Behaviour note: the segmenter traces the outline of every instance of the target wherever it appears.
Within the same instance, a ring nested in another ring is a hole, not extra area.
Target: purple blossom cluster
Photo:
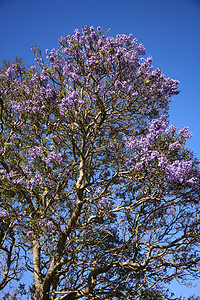
[[[53,231],[51,230],[55,229],[55,226],[53,222],[52,221],[48,221],[48,222],[43,219],[39,221],[39,225],[41,228],[46,227],[49,231]]]
[[[130,137],[131,138],[126,139],[126,144],[129,149],[135,149],[139,148],[140,150],[140,154],[143,154],[148,152],[148,150],[152,143],[154,143],[164,132],[168,124],[167,120],[166,119],[166,115],[162,115],[160,119],[155,119],[149,124],[148,128],[148,132],[146,136],[138,138],[134,136]],[[154,152],[151,154],[151,158],[154,157],[156,157],[156,153]]]
[[[47,57],[51,63],[51,67],[53,71],[58,70],[62,67],[63,63],[63,60],[60,52],[57,48],[57,50],[53,48],[47,56]]]
[[[52,231],[55,227],[55,226],[52,221],[48,221],[46,225],[47,225],[48,230]]]
[[[0,217],[5,217],[9,215],[8,211],[4,209],[3,209],[1,210],[0,211]]]
[[[76,29],[74,35],[63,37],[59,40],[62,49],[60,53],[64,54],[63,58],[64,62],[63,67],[59,70],[63,72],[63,76],[75,82],[79,82],[80,84],[84,84],[85,88],[92,88],[96,91],[100,91],[106,94],[109,100],[110,95],[120,95],[124,89],[130,93],[134,99],[139,93],[144,99],[144,104],[149,114],[148,101],[154,99],[155,103],[157,102],[158,108],[164,108],[168,102],[168,98],[176,92],[178,82],[169,78],[165,78],[160,69],[153,71],[151,65],[152,57],[145,58],[140,63],[139,56],[145,54],[145,50],[142,44],[137,45],[137,42],[130,33],[130,35],[119,34],[115,37],[106,37],[101,30],[96,29],[92,26],[83,28],[82,34]],[[145,95],[136,88],[138,83],[142,84],[142,80],[145,84]],[[110,89],[106,89],[112,83],[114,90],[110,94]],[[106,78],[108,84],[104,84],[99,78]],[[62,100],[67,103],[68,100]],[[50,62],[54,64],[54,60]]]
[[[162,115],[159,119],[155,119],[150,123],[148,127],[149,133],[150,134],[146,136],[149,138],[149,141],[157,139],[160,135],[162,135],[166,128],[168,124],[168,122],[166,118],[166,115]]]
[[[52,85],[48,83],[49,79],[49,75],[46,67],[42,68],[41,73],[36,66],[30,66],[28,70],[21,73],[19,69],[17,74],[15,70],[15,64],[11,64],[9,68],[9,72],[5,71],[5,73],[1,74],[2,81],[8,83],[7,85],[8,87],[3,89],[3,93],[6,98],[10,101],[10,106],[14,112],[18,114],[25,113],[30,113],[37,114],[46,112],[47,106],[45,102],[49,102],[49,98],[54,106],[57,97],[57,93],[56,89],[52,87]],[[10,73],[15,74],[15,76],[10,79]]]
[[[102,188],[101,187],[97,187],[94,191],[94,196],[97,196],[102,192]]]
[[[99,205],[97,205],[100,210],[105,210],[103,209],[109,210],[111,207],[111,203],[106,197],[102,197],[100,202],[97,204]]]
[[[131,163],[137,171],[143,170],[151,165],[156,162],[158,167],[171,179],[176,183],[197,184],[200,178],[200,173],[197,168],[194,162],[192,155],[185,155],[184,159],[181,155],[179,159],[176,159],[176,155],[172,156],[171,153],[175,151],[180,151],[177,153],[185,153],[181,150],[185,144],[186,140],[192,136],[187,127],[181,128],[178,132],[174,126],[170,126],[167,129],[168,123],[165,115],[162,115],[159,119],[155,119],[149,124],[148,129],[146,136],[138,137],[133,136],[126,139],[126,147],[133,152],[134,156]],[[130,158],[129,160],[129,166],[130,164]]]
[[[57,163],[59,165],[63,164],[63,160],[62,153],[58,153],[53,150],[51,151],[50,151],[48,155],[45,157],[41,159],[46,163],[48,167],[50,167],[52,163]]]
[[[10,181],[15,184],[19,184],[23,182],[23,178],[19,178],[17,175],[17,172],[12,170],[8,172],[8,171],[4,169],[0,169],[0,180],[4,180],[5,179]]]
[[[42,185],[43,183],[43,176],[42,178],[41,174],[37,173],[32,174],[31,172],[28,177],[25,181],[28,185],[33,185],[37,186],[38,185]]]
[[[69,97],[61,99],[61,104],[59,105],[61,114],[65,114],[64,113],[69,111],[72,107],[72,106],[76,105],[80,106],[78,105],[84,104],[84,101],[83,100],[79,98],[79,93],[75,91],[71,91],[73,92],[67,96]]]
[[[45,155],[45,151],[44,148],[40,147],[32,147],[31,149],[30,147],[29,154],[32,161],[33,161],[39,157],[40,157],[42,161],[46,163],[49,168],[53,163],[55,163],[59,165],[63,164],[63,160],[62,153],[58,153],[54,150],[49,151],[49,153]]]
[[[57,92],[58,94],[57,90],[56,90],[51,86],[53,85],[48,84],[46,87],[45,91],[46,93],[47,98],[49,98],[53,101],[55,101],[57,97]]]
[[[30,230],[26,232],[26,236],[28,237],[32,237],[34,235],[34,231]]]
[[[179,141],[175,141],[177,142],[174,142],[170,144],[169,145],[169,150],[175,151],[176,150],[180,150],[181,149],[181,145]]]
[[[198,184],[199,180],[199,174],[197,174],[196,169],[193,168],[193,162],[191,161],[181,161],[177,160],[170,164],[166,162],[166,166],[165,170],[169,176],[171,178],[176,181],[181,182],[181,183],[184,182],[192,184]]]
[[[1,75],[2,82],[9,82],[12,76],[12,82],[8,84],[9,88],[3,88],[4,95],[9,99],[12,110],[17,114],[26,113],[35,115],[39,115],[43,118],[53,108],[59,106],[61,117],[75,107],[79,110],[86,98],[81,96],[77,89],[72,88],[76,84],[83,88],[87,94],[92,92],[91,98],[96,101],[100,95],[104,95],[107,102],[117,106],[118,101],[128,93],[131,106],[139,100],[141,104],[138,110],[146,115],[153,114],[151,107],[154,106],[154,115],[160,110],[165,109],[171,95],[176,94],[176,91],[178,82],[170,78],[165,78],[160,69],[154,71],[151,65],[152,57],[140,60],[140,56],[145,54],[144,46],[130,35],[119,34],[115,37],[110,37],[105,35],[100,27],[94,28],[93,26],[82,28],[82,35],[77,28],[75,34],[60,38],[61,50],[52,49],[47,56],[50,62],[50,67],[42,62],[38,55],[41,51],[34,48],[38,63],[41,69],[33,65],[26,71],[24,67],[19,65],[13,64],[9,67]],[[62,93],[59,87],[69,85],[70,89],[66,92],[62,87]],[[50,82],[53,75],[55,81],[52,85]],[[55,82],[62,81],[56,86]]]
[[[36,159],[37,158],[42,156],[42,148],[37,147],[33,147],[29,149],[29,154],[32,161]]]

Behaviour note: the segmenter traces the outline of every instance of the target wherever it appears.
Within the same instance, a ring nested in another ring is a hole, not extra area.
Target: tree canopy
[[[187,127],[177,128],[168,123],[168,110],[171,97],[177,94],[178,81],[164,76],[160,68],[153,70],[151,57],[145,58],[145,47],[130,35],[119,34],[115,37],[111,37],[100,28],[83,27],[81,34],[76,28],[75,34],[59,38],[60,49],[46,50],[46,58],[36,46],[32,49],[35,55],[36,65],[26,66],[22,60],[17,58],[14,62],[5,62],[0,71],[0,222],[0,290],[5,290],[7,286],[15,281],[20,284],[12,299],[20,299],[28,292],[31,299],[44,300],[99,299],[164,299],[160,292],[165,285],[175,279],[184,282],[193,277],[199,276],[200,249],[199,188],[200,173],[199,162],[185,145],[187,140],[192,135]],[[33,273],[33,280],[27,292],[23,282],[23,274]],[[11,299],[8,292],[4,297]]]

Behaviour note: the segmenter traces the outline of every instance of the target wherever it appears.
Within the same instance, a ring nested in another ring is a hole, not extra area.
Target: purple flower
[[[0,211],[0,217],[3,217],[8,216],[8,212],[7,211],[3,209],[3,210]]]
[[[126,140],[126,145],[130,150],[136,148],[137,148],[137,147],[139,143],[138,144],[138,139],[133,136],[134,137],[131,137],[127,139]]]
[[[65,76],[69,75],[70,72],[73,71],[73,68],[71,63],[70,62],[66,62],[66,63],[63,68],[63,75]]]
[[[55,226],[52,221],[48,221],[47,223],[47,227],[49,230],[53,230],[55,227]]]
[[[162,134],[166,128],[168,124],[168,121],[166,120],[166,116],[167,115],[163,114],[160,119],[156,119],[152,120],[152,122],[150,124],[148,130],[149,128],[149,133],[150,133],[156,138],[158,138],[161,134],[162,136]]]
[[[173,164],[168,164],[166,168],[166,172],[168,173],[169,177],[176,181],[182,182],[181,183],[186,181],[190,179],[189,178],[194,171],[194,170],[192,166],[192,162],[190,161],[181,161],[177,160],[172,163]],[[194,183],[194,178],[193,180],[192,179],[190,183]]]
[[[150,161],[155,161],[158,156],[159,156],[159,152],[157,151],[152,151],[150,157]]]
[[[43,81],[48,81],[49,77],[48,79],[48,75],[46,71],[47,70],[42,70],[42,72],[40,76],[40,79]]]
[[[98,208],[102,209],[100,210],[106,209],[104,208],[110,209],[111,205],[110,201],[105,197],[102,197],[101,201],[98,203]]]
[[[119,80],[115,80],[117,81],[114,83],[115,88],[119,88],[118,89],[122,88],[122,84]]]
[[[16,174],[17,173],[13,171],[9,171],[11,172],[7,173],[7,178],[9,179],[13,178]]]
[[[26,234],[27,237],[32,237],[34,233],[33,231],[27,231]]]
[[[175,151],[173,150],[179,150],[181,148],[181,144],[177,141],[175,142],[170,144],[169,146],[169,150]]]
[[[188,181],[187,179],[187,183],[192,184],[198,184],[199,183],[199,179],[197,177],[194,177],[190,178]]]
[[[47,60],[48,58],[51,64],[51,69],[54,70],[58,70],[62,67],[63,61],[63,59],[59,50],[52,49],[48,56],[47,55]]]
[[[31,157],[31,160],[35,160],[37,157],[41,157],[42,155],[42,149],[38,147],[33,147],[29,149],[29,153]]]
[[[158,166],[162,168],[163,169],[165,169],[166,165],[167,167],[168,161],[164,154],[161,154],[159,158],[158,156]]]
[[[41,159],[48,165],[46,166],[49,166],[50,167],[52,163],[56,163],[60,165],[63,163],[63,158],[61,153],[56,153],[55,151],[51,151],[47,156],[47,157]]]
[[[71,77],[74,81],[78,81],[79,79],[79,75],[74,72],[73,72],[69,75],[71,75]]]
[[[12,182],[16,184],[21,184],[25,181],[24,180],[23,178],[19,178],[17,179],[13,179]]]
[[[135,168],[136,170],[140,170],[144,168],[143,167],[142,163],[136,163]]]
[[[191,138],[192,136],[192,132],[190,132],[188,127],[183,127],[185,128],[181,128],[179,131],[179,138],[182,139],[182,138],[186,140],[187,139]]]
[[[132,164],[132,159],[126,158],[125,161],[128,167],[129,166]]]
[[[63,98],[61,103],[60,106],[59,104],[61,113],[67,112],[72,106],[76,104],[79,105],[83,104],[84,102],[83,100],[79,98],[79,93],[75,91],[74,91],[70,94],[69,94],[67,98]]]
[[[46,96],[53,100],[53,101],[56,100],[57,96],[57,91],[54,89],[53,88],[49,83],[46,88]]]
[[[102,197],[102,201],[103,203],[107,203],[107,198],[106,197]]]
[[[102,188],[101,187],[98,187],[97,189],[96,187],[95,194],[98,194],[102,192]]]
[[[80,37],[80,33],[78,29],[75,29],[75,35],[78,39]]]
[[[145,53],[145,49],[144,46],[140,43],[137,47],[137,52],[138,50],[139,54],[145,55],[146,51]]]

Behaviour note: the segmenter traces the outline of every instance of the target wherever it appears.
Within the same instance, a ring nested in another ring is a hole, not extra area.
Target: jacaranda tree
[[[60,49],[46,50],[47,58],[43,59],[40,49],[33,48],[37,65],[26,67],[22,60],[17,58],[15,62],[5,62],[0,71],[0,224],[0,289],[5,291],[11,282],[16,289],[11,299],[22,299],[22,295],[28,293],[32,299],[42,300],[99,299],[164,299],[160,292],[164,286],[176,278],[182,282],[199,275],[200,249],[199,188],[200,174],[198,161],[184,144],[191,135],[187,127],[178,129],[168,123],[168,107],[172,96],[178,93],[177,89],[178,81],[165,77],[159,69],[153,70],[151,57],[141,58],[145,53],[145,48],[129,35],[108,36],[99,26],[96,30],[92,27],[83,27],[82,33],[75,29],[75,34],[59,38]],[[28,291],[24,285],[22,275],[33,273],[33,279]],[[11,297],[8,291],[3,298]]]

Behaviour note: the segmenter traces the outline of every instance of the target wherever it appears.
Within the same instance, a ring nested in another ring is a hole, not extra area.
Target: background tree
[[[186,140],[192,136],[187,127],[178,129],[168,123],[167,111],[171,96],[177,94],[177,81],[170,78],[165,78],[160,69],[152,70],[152,57],[139,58],[146,53],[143,45],[136,42],[131,35],[119,35],[109,38],[100,27],[83,27],[82,34],[76,29],[74,35],[60,38],[61,50],[46,50],[48,63],[43,58],[39,49],[33,48],[38,65],[27,67],[18,59],[12,63],[5,63],[0,73],[1,123],[0,154],[0,178],[1,200],[0,221],[6,228],[1,231],[1,288],[27,270],[33,273],[34,280],[29,292],[32,298],[37,300],[60,299],[143,299],[158,283],[162,286],[175,278],[186,282],[190,276],[199,276],[199,182],[200,174],[197,160],[185,146]],[[21,284],[18,293],[22,296],[25,291]]]

